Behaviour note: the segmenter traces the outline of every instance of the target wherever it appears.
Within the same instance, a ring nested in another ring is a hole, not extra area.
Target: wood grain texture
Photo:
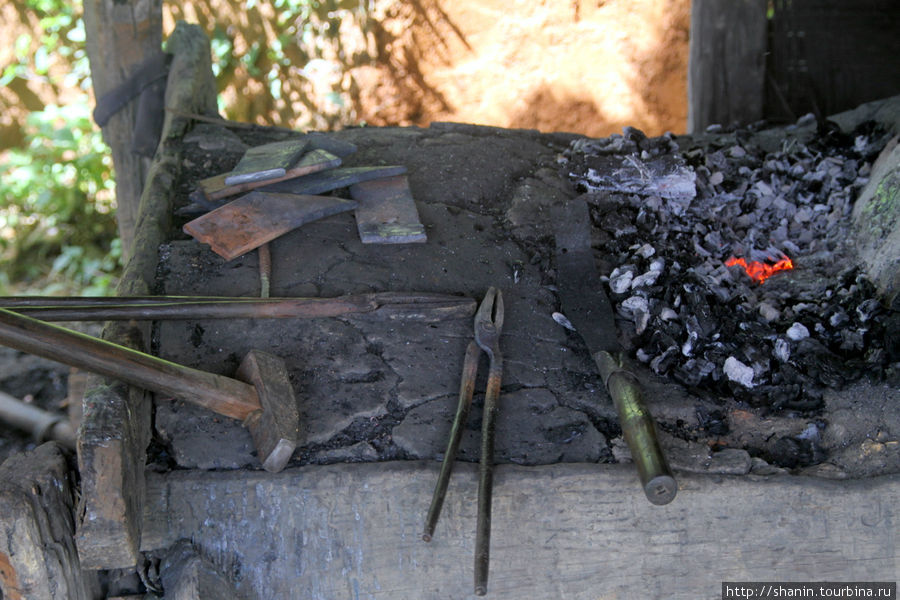
[[[52,442],[25,453],[13,456],[0,466],[0,598],[12,600],[86,600],[99,597],[99,585],[96,573],[83,571],[73,539],[74,527],[75,493],[70,482],[67,461],[60,446]]]
[[[766,2],[762,0],[695,0],[692,4],[690,49],[688,79],[688,133],[699,133],[712,123],[726,126],[751,124],[763,117],[766,38]]]
[[[646,502],[631,465],[560,464],[543,467],[497,466],[494,491],[491,568],[488,592],[492,598],[529,600],[663,598],[691,600],[720,597],[721,582],[757,580],[834,581],[894,580],[900,567],[897,551],[900,476],[855,481],[837,481],[798,477],[728,477],[679,474],[680,493],[671,504],[660,507]],[[476,465],[458,464],[451,480],[444,509],[432,543],[419,538],[439,467],[438,463],[398,462],[293,469],[274,475],[257,472],[174,472],[167,475],[148,475],[148,500],[142,549],[164,548],[186,536],[221,570],[238,577],[237,590],[246,598],[304,597],[313,598],[435,599],[472,597],[476,482]],[[249,518],[259,526],[246,527]]]
[[[151,404],[144,391],[123,386],[111,387],[95,376],[89,380],[78,442],[78,463],[81,476],[81,503],[76,526],[76,541],[82,566],[92,569],[128,568],[137,564],[144,496],[143,469],[151,433]],[[143,190],[132,249],[116,292],[117,296],[146,296],[155,280],[159,245],[166,239],[172,212],[172,195],[181,164],[180,138],[190,125],[190,119],[167,112],[159,149],[151,164]],[[211,71],[209,42],[199,27],[179,23],[167,42],[167,51],[173,54],[166,91],[166,105],[182,113],[208,114],[216,110],[216,90]],[[105,329],[104,339],[142,351],[149,328],[119,322]]]

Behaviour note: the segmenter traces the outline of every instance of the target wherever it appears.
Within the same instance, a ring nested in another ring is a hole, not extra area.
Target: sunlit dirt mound
[[[652,134],[685,131],[687,106],[686,80],[690,15],[689,0],[618,0],[591,2],[546,2],[486,0],[415,0],[392,3],[376,20],[374,31],[379,54],[377,67],[360,68],[356,75],[359,86],[359,118],[373,125],[409,124],[426,125],[436,119],[606,136],[629,124]]]

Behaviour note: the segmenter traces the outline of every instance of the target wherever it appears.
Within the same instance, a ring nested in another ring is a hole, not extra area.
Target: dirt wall
[[[653,134],[685,131],[687,108],[687,70],[690,11],[690,0],[626,0],[554,2],[487,0],[408,0],[393,2],[376,17],[374,33],[379,54],[377,66],[360,69],[357,74],[360,90],[358,110],[360,119],[375,125],[406,124],[425,125],[437,119],[605,136],[631,124]]]

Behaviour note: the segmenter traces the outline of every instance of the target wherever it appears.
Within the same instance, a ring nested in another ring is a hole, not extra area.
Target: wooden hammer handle
[[[145,353],[6,310],[0,308],[0,344],[74,367],[122,381],[149,390],[179,398],[226,416],[244,421],[253,412],[262,410],[255,386],[231,378],[180,365]]]

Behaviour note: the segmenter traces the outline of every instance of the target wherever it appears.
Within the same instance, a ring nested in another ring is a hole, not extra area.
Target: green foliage
[[[225,0],[205,0],[192,4],[211,40],[213,70],[221,93],[220,108],[229,118],[237,120],[263,121],[284,126],[324,129],[333,129],[356,121],[353,107],[356,90],[353,68],[372,63],[369,47],[373,40],[370,29],[371,0],[275,0],[265,3],[253,0],[239,4]],[[167,4],[175,19],[187,16],[177,5]]]
[[[121,255],[117,233],[111,156],[91,118],[87,94],[62,106],[50,105],[29,114],[24,125],[25,144],[0,154],[0,294],[20,293],[23,289],[44,293],[107,294],[114,283]],[[6,86],[17,78],[50,87],[56,93],[65,90],[67,98],[79,89],[86,90],[90,88],[89,66],[84,46],[85,34],[80,2],[66,2],[62,0],[27,0],[14,4],[24,21],[33,23],[34,31],[19,35],[13,43],[15,59],[0,72],[0,86]]]
[[[78,102],[62,107],[50,106],[29,116],[26,125],[26,147],[8,151],[0,160],[0,263],[0,290],[7,294],[10,287],[38,287],[45,293],[77,291],[84,294],[106,294],[114,282],[121,254],[114,214],[114,185],[110,153],[92,124],[86,95]]]

